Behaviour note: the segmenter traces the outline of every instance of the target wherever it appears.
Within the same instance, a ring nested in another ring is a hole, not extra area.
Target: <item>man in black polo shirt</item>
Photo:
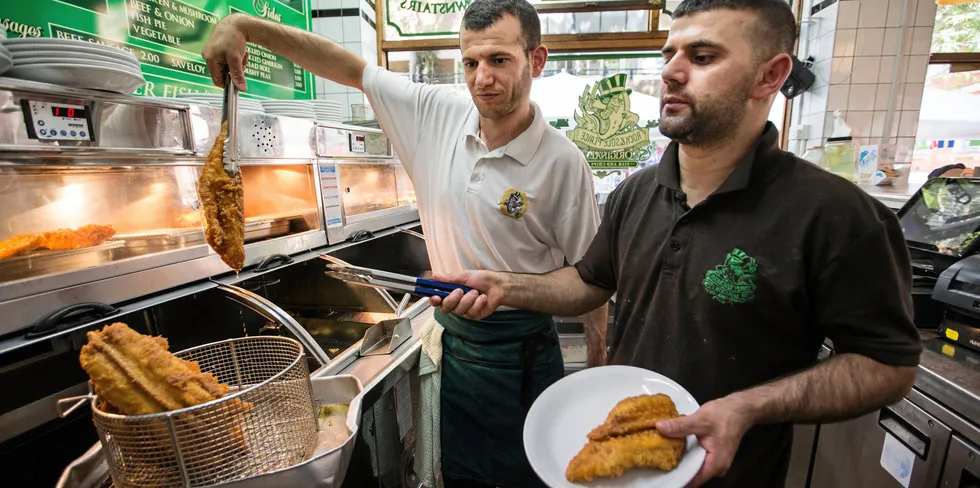
[[[778,130],[767,120],[771,104],[790,71],[796,23],[784,0],[687,0],[676,9],[665,48],[660,131],[673,140],[657,167],[637,172],[611,194],[597,237],[580,263],[540,276],[473,271],[435,278],[465,284],[484,293],[456,291],[445,300],[431,299],[445,311],[480,318],[502,305],[576,317],[600,305],[616,292],[616,325],[611,338],[609,363],[634,365],[662,373],[683,385],[703,405],[694,415],[657,424],[668,436],[696,435],[709,454],[692,485],[744,488],[782,487],[788,466],[793,422],[833,421],[858,416],[899,400],[911,389],[920,350],[917,331],[911,320],[910,264],[902,232],[894,213],[849,182],[777,148]],[[837,356],[816,365],[817,352],[824,338],[832,339]]]

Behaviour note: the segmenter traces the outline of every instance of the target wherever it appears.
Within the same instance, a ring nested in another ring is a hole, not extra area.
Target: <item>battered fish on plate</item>
[[[675,405],[668,395],[662,394],[643,395],[627,398],[618,403],[610,412],[605,423],[594,429],[588,436],[589,440],[597,441],[604,440],[610,437],[623,435],[655,428],[656,422],[680,416]]]
[[[669,471],[677,467],[684,453],[686,440],[665,437],[655,429],[656,422],[680,416],[673,401],[665,394],[633,396],[621,401],[610,411],[605,422],[588,434],[589,441],[571,461],[566,470],[566,478],[572,482],[590,481],[600,477],[620,477],[630,468],[647,468]]]
[[[604,441],[590,441],[570,463],[566,470],[566,478],[573,482],[591,481],[599,477],[618,477],[623,475],[626,470],[633,468],[650,468],[665,471],[673,470],[679,463],[685,448],[685,440],[665,437],[655,430],[647,430],[623,436],[610,438]]]
[[[225,142],[228,137],[228,123],[224,123],[208,155],[198,183],[198,192],[206,225],[205,232],[206,241],[228,266],[238,272],[244,267],[245,255],[244,245],[245,230],[243,187],[241,173],[231,177],[224,170],[223,159]]]

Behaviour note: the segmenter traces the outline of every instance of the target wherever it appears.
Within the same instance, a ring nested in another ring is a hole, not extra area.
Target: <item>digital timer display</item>
[[[81,119],[85,119],[87,116],[87,110],[84,108],[76,108],[68,107],[52,106],[51,108],[53,116],[60,117]]]

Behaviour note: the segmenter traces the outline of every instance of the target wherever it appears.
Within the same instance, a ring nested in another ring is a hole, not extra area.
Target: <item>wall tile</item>
[[[358,42],[346,42],[344,45],[346,48],[358,55],[362,55],[363,51],[362,43]]]
[[[377,49],[377,31],[373,28],[367,22],[362,19],[360,29],[360,41],[367,48],[375,50]]]
[[[362,19],[358,16],[345,16],[343,19],[344,39],[346,43],[355,42],[360,42],[360,26]]]
[[[825,8],[816,14],[813,18],[815,20],[816,28],[818,32],[817,36],[821,36],[839,29],[837,25],[839,10],[839,3],[835,3],[829,7]]]
[[[886,83],[877,85],[876,95],[875,110],[879,110],[883,111],[887,110],[890,95],[893,97],[895,110],[899,110],[902,104],[904,84],[898,84],[892,92],[890,83]]]
[[[375,19],[376,17],[376,13],[367,2],[363,0],[359,0],[359,7],[363,13],[367,14],[368,18]]]
[[[869,135],[872,141],[878,141],[883,132],[885,120],[887,115],[887,111],[875,111],[873,117],[873,121],[871,131]]]
[[[864,57],[855,57],[853,64],[851,83],[856,84],[860,84],[877,83],[878,81],[881,58],[880,56],[868,56]]]
[[[924,86],[924,83],[909,83],[905,85],[904,92],[903,102],[901,106],[902,110],[919,110],[921,105]]]
[[[863,0],[861,3],[860,15],[858,25],[861,28],[877,28],[884,27],[887,19],[889,4],[889,0]]]
[[[926,0],[918,0],[916,8],[916,12],[913,26],[926,26],[930,27],[934,25],[937,12],[937,6],[934,1]]]
[[[330,80],[323,80],[323,86],[322,93],[331,94],[346,94],[348,87],[332,81]]]
[[[884,111],[887,109],[890,93],[890,83],[884,83],[876,85],[876,93],[875,97],[874,110],[879,111]]]
[[[849,110],[845,120],[852,130],[852,135],[864,137],[868,137],[871,133],[874,112],[870,111],[853,111]]]
[[[839,2],[838,16],[836,29],[842,29],[857,28],[860,12],[861,2],[854,0],[855,1],[849,0]]]
[[[366,62],[370,66],[378,66],[378,57],[377,52],[365,49],[364,53],[362,55]]]
[[[830,58],[833,56],[834,48],[835,32],[831,32],[812,41],[808,49],[808,54],[814,58],[815,62],[819,62]]]
[[[824,113],[823,135],[824,139],[831,137],[833,134],[834,126],[834,122],[835,118],[833,112]],[[844,117],[846,122],[847,113],[842,111],[842,117]]]
[[[838,57],[854,56],[855,52],[855,46],[857,30],[851,29],[843,29],[835,32],[833,56]]]
[[[894,63],[894,57],[890,56],[882,56],[880,59],[879,74],[877,82],[882,83],[890,83],[892,78]]]
[[[363,0],[341,0],[341,7],[344,8],[357,8],[362,1]]]
[[[826,59],[816,63],[812,68],[814,74],[816,79],[815,79],[813,87],[827,86],[830,82],[832,66],[832,59]]]
[[[853,57],[834,57],[831,63],[830,84],[834,84],[849,83],[852,75]]]
[[[909,57],[907,74],[905,80],[906,82],[915,83],[924,82],[929,58],[928,54],[921,56],[913,56]]]
[[[871,111],[875,109],[875,101],[877,85],[872,84],[866,85],[851,85],[850,89],[848,107],[848,111]]]
[[[933,28],[929,25],[924,27],[914,27],[911,46],[911,55],[926,55],[930,54],[930,50],[933,32]]]
[[[900,24],[900,19],[902,4],[902,0],[889,0],[888,12],[885,24],[886,27],[898,27]]]
[[[918,110],[914,110],[910,111],[901,111],[899,137],[915,137],[917,128],[919,114]]]
[[[901,120],[901,111],[896,110],[893,115],[890,132],[890,137],[896,140],[899,136],[899,131]]]
[[[342,0],[319,0],[319,9],[338,9],[342,8]]]
[[[911,161],[915,140],[914,136],[909,138],[898,138],[896,145],[896,162],[907,162]]]
[[[844,84],[840,85],[830,85],[827,98],[827,110],[833,111],[834,110],[847,110],[848,106],[849,94],[850,85]]]
[[[318,18],[312,19],[311,25],[314,33],[321,35],[335,41],[343,42],[343,18],[339,17],[333,17],[329,18]]]
[[[828,109],[827,105],[828,99],[829,86],[824,86],[820,87],[812,87],[807,94],[810,96],[810,109],[811,113],[822,112],[826,111]]]
[[[902,47],[902,51],[904,55],[911,55],[913,36],[914,38],[914,28],[910,25],[905,28],[903,36]]]
[[[884,33],[884,28],[869,28],[867,29],[859,29],[856,34],[855,53],[856,56],[881,56]]]
[[[896,52],[899,28],[886,28],[883,36],[882,55],[885,56],[893,56]]]

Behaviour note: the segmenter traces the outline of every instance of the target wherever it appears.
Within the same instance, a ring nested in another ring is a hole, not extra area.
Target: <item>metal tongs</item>
[[[427,297],[434,296],[445,298],[456,289],[461,289],[465,294],[473,288],[428,279],[415,277],[355,266],[342,262],[338,262],[328,259],[333,262],[327,265],[326,275],[340,280],[382,289],[405,292]]]
[[[239,151],[237,138],[238,108],[238,90],[232,80],[228,69],[226,65],[223,71],[224,81],[225,85],[222,109],[222,124],[227,123],[228,135],[225,141],[223,151],[223,166],[226,173],[230,176],[235,177],[240,174]]]

